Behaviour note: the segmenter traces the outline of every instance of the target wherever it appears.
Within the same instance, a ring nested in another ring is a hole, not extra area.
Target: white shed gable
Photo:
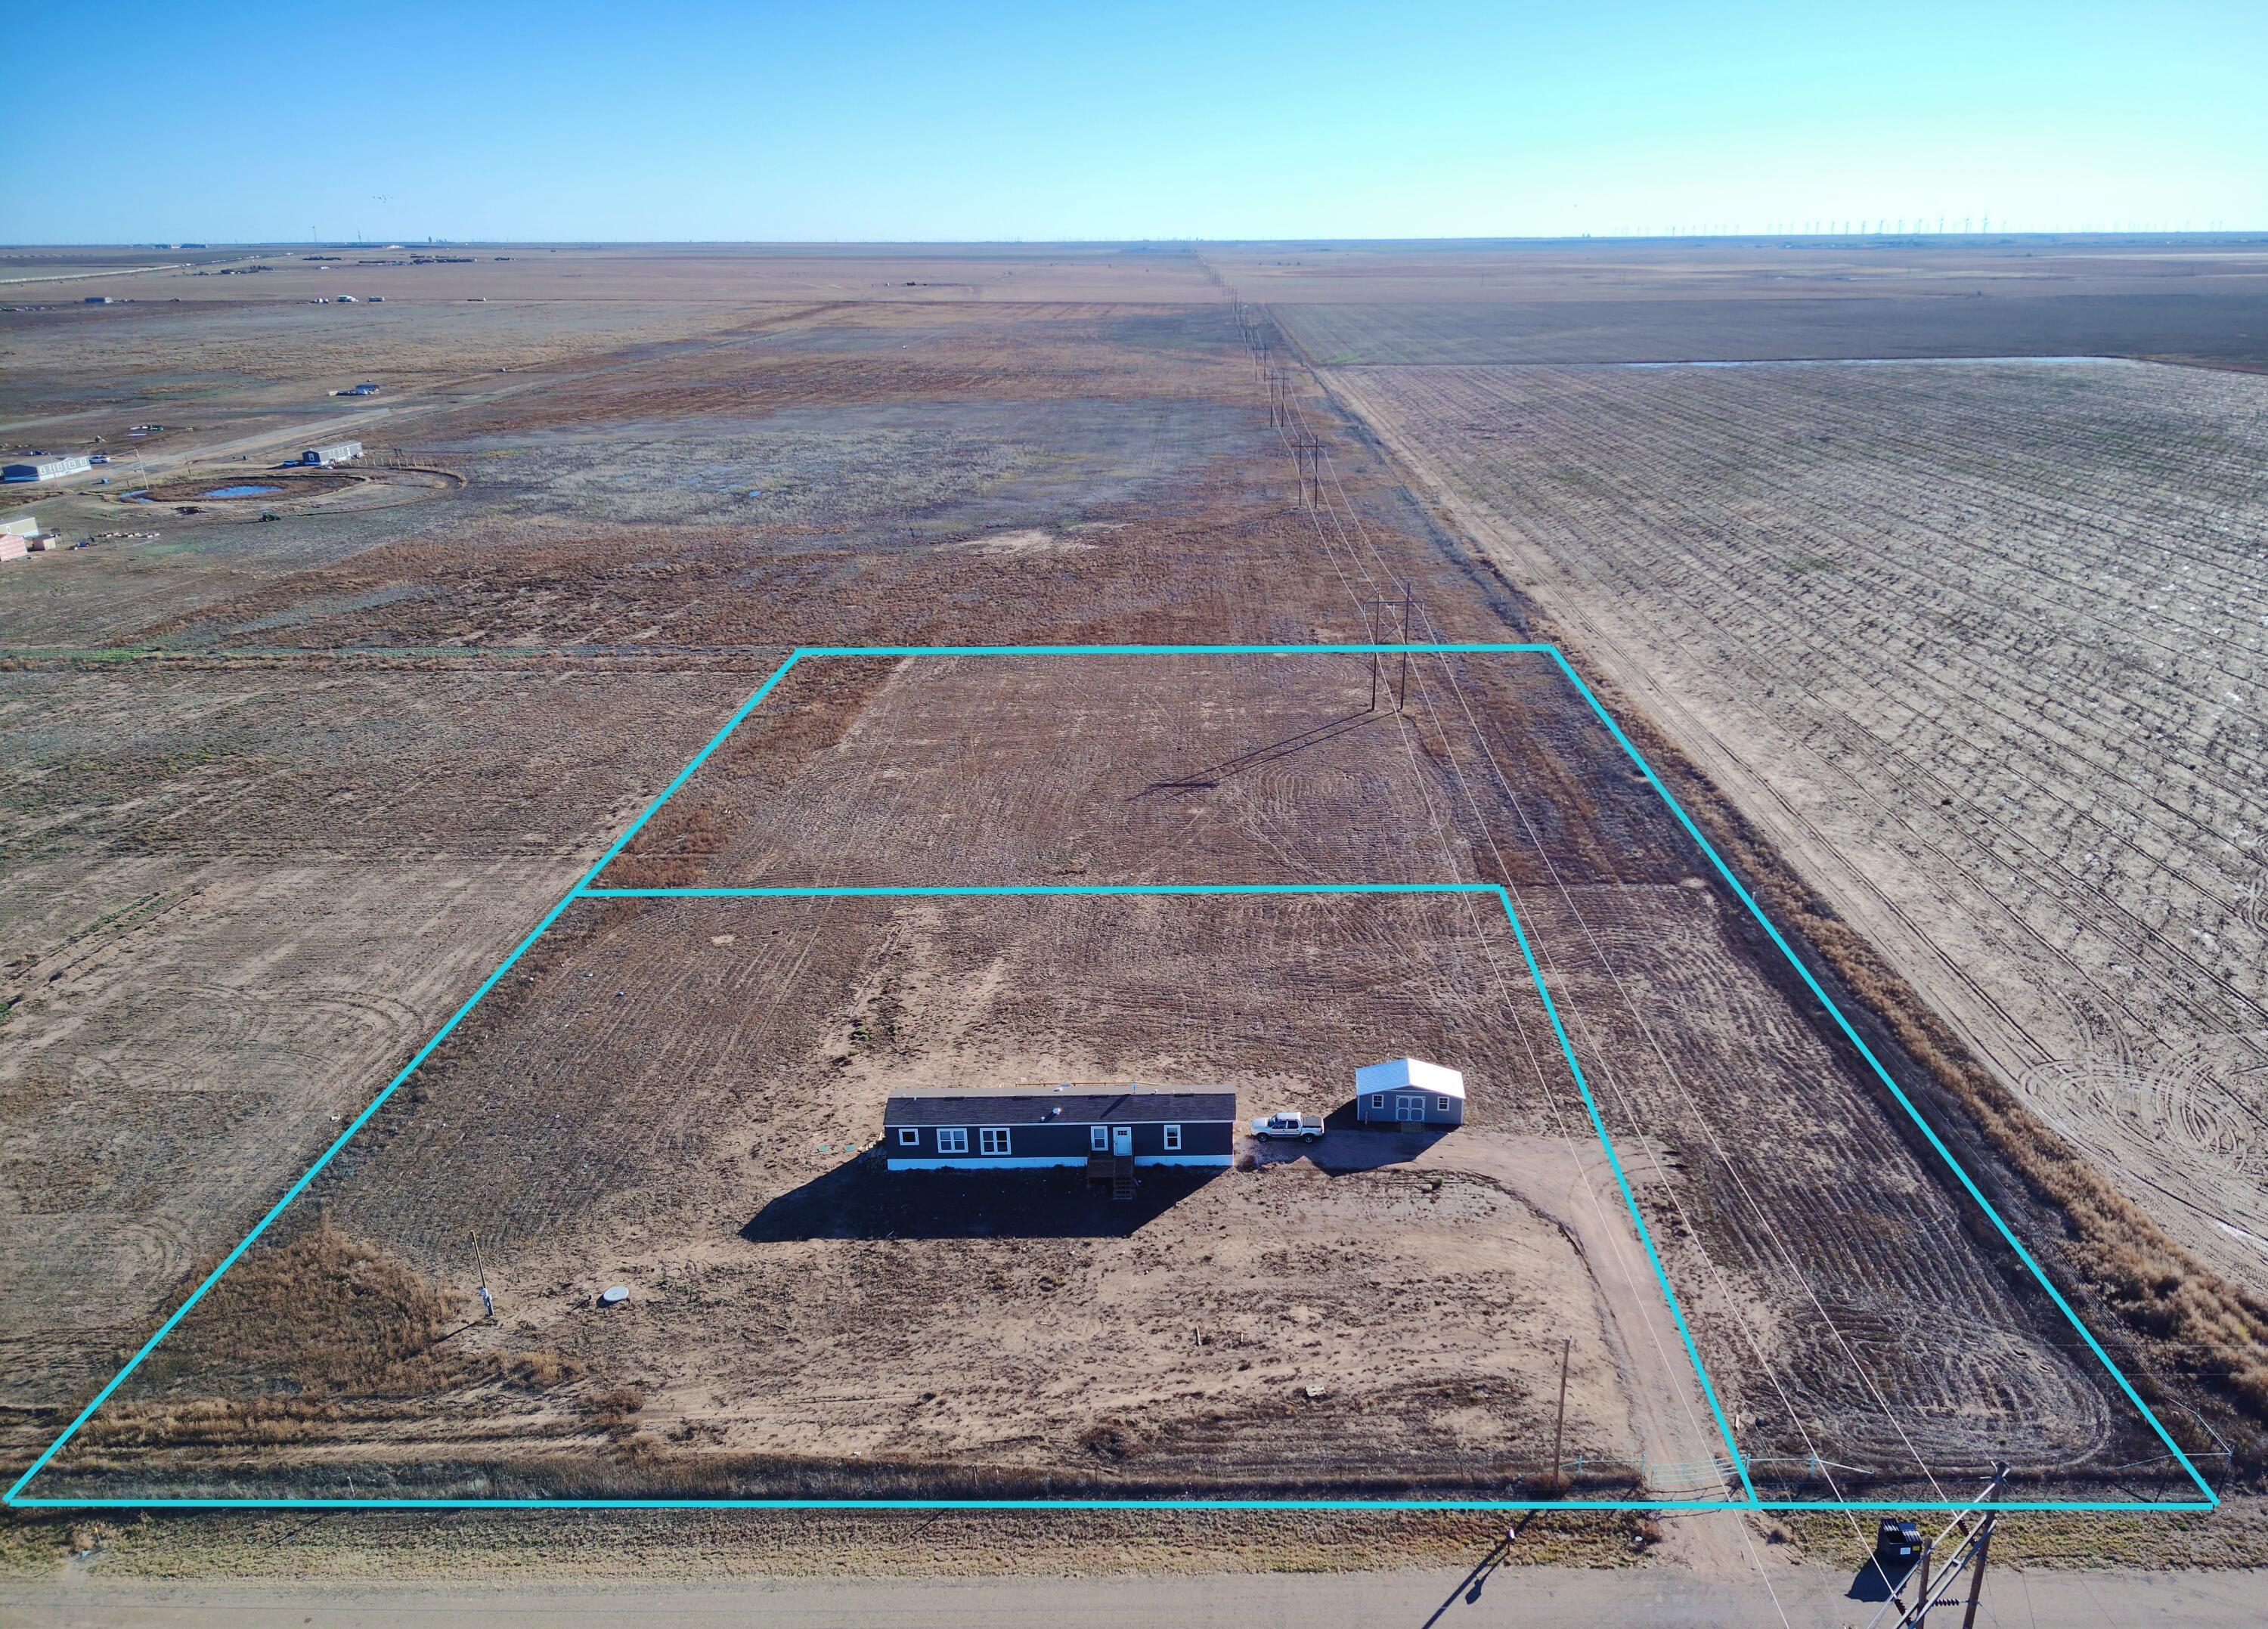
[[[1413,1089],[1463,1100],[1465,1094],[1462,1072],[1412,1058],[1383,1061],[1357,1069],[1356,1076],[1358,1094]]]

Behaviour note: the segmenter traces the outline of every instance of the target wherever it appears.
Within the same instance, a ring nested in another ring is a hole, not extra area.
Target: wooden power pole
[[[1989,1547],[1997,1519],[1997,1513],[1987,1513],[1977,1537],[1970,1588],[1962,1622],[1962,1629],[1974,1629],[1981,1596],[1981,1590],[1989,1555]]]
[[[1572,1337],[1563,1338],[1563,1360],[1558,1386],[1551,1473],[1553,1483],[1557,1485],[1562,1473],[1564,1437],[1565,1409],[1570,1359],[1572,1352]]]
[[[1999,1512],[1988,1507],[2004,1485],[2009,1467],[1996,1464],[1992,1480],[1970,1506],[1954,1516],[1936,1539],[1925,1548],[1917,1566],[1918,1588],[1912,1605],[1905,1604],[1904,1583],[1895,1585],[1877,1619],[1896,1608],[1897,1629],[1926,1629],[1930,1611],[1940,1607],[1950,1611],[1959,1576],[1965,1568],[1970,1575],[1962,1629],[1974,1629],[1992,1539]],[[1934,1552],[1957,1533],[1958,1537],[1933,1580]]]
[[[475,1236],[473,1240],[479,1275],[479,1294],[484,1308],[484,1319],[493,1322],[495,1316],[493,1298],[485,1275],[484,1256]]]

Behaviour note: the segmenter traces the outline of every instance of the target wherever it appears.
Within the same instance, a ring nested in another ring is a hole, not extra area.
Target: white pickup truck
[[[1253,1119],[1250,1123],[1251,1135],[1261,1140],[1291,1139],[1311,1144],[1319,1140],[1324,1134],[1324,1122],[1321,1117],[1279,1110],[1268,1116]]]

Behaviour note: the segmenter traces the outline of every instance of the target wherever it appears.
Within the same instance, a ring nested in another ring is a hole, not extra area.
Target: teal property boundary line
[[[1142,884],[1071,886],[604,888],[596,880],[800,660],[832,658],[1471,654],[1547,655],[1571,683],[1984,1213],[2198,1489],[2201,1500],[2139,1501],[1997,1500],[1991,1507],[2008,1511],[2197,1511],[2215,1508],[2220,1500],[2082,1321],[1557,646],[1540,643],[1479,642],[1411,644],[935,646],[812,646],[795,649],[0,1497],[12,1507],[489,1509],[949,1508],[1381,1509],[1514,1509],[1717,1511],[1858,1511],[1888,1507],[1848,1500],[1762,1500],[1752,1481],[1508,890],[1491,883]],[[26,1487],[566,910],[580,898],[754,898],[1493,894],[1503,908],[1746,1494],[1742,1499],[1669,1500],[1624,1500],[827,1499],[326,1498],[319,1497],[112,1498],[27,1496]],[[1958,1501],[1896,1502],[1901,1510],[1954,1512],[1975,1507]]]

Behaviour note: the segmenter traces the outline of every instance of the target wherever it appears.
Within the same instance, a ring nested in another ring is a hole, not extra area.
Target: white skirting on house
[[[968,1170],[1009,1168],[1085,1168],[1089,1156],[1036,1157],[968,1155],[930,1158],[887,1159],[887,1168],[891,1171],[947,1169]],[[1138,1168],[1156,1166],[1227,1168],[1233,1164],[1232,1154],[1211,1155],[1174,1154],[1132,1156]]]
[[[975,1155],[887,1160],[887,1168],[892,1171],[943,1169],[1083,1168],[1086,1162],[1086,1155],[1057,1157],[986,1156]]]

